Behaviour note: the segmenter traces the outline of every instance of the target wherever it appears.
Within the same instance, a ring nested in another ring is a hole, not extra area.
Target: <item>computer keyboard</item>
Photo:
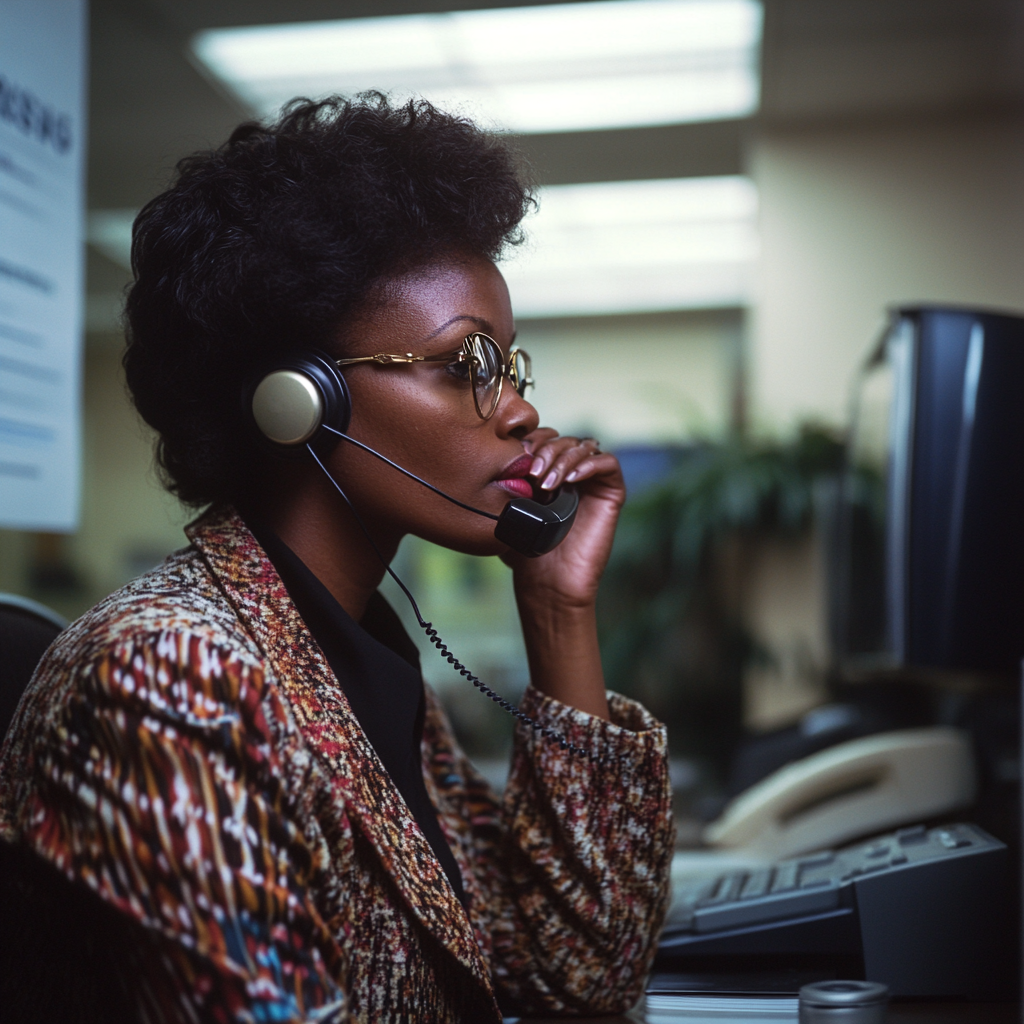
[[[783,957],[788,966],[832,961],[859,964],[862,977],[887,983],[896,996],[957,995],[979,997],[996,982],[1009,983],[999,972],[1014,941],[1006,846],[971,824],[956,824],[939,828],[911,827],[849,847],[782,861],[771,866],[730,871],[714,878],[693,878],[678,885],[659,948],[655,971],[676,973],[699,960],[705,968],[710,961],[727,971],[746,958]]]

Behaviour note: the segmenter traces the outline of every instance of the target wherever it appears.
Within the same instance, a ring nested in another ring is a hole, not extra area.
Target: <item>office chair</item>
[[[0,839],[0,972],[0,1013],[3,1019],[28,1024],[142,1024],[132,991],[141,972],[154,977],[146,959],[160,959],[155,937],[102,900],[85,885],[70,882],[60,871],[26,846]]]
[[[13,594],[0,593],[0,740],[5,735],[21,696],[43,654],[55,638],[67,624],[66,620],[42,604]]]
[[[138,1017],[130,996],[132,972],[140,970],[148,939],[140,927],[126,920],[83,885],[76,885],[27,847],[0,838],[0,987],[0,1003],[4,1013],[24,1024],[132,1024]],[[0,736],[6,733],[20,698],[44,652],[67,623],[58,614],[38,603],[13,594],[0,593]]]

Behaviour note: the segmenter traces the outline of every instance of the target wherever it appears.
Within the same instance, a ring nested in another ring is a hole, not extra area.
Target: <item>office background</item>
[[[1024,311],[1024,5],[1016,0],[764,0],[758,107],[746,116],[679,124],[523,135],[520,141],[541,185],[741,176],[755,189],[747,276],[727,301],[699,297],[653,311],[520,318],[520,343],[533,354],[539,384],[534,397],[545,421],[567,432],[583,431],[625,451],[635,500],[693,445],[792,445],[809,422],[824,436],[841,440],[851,379],[894,304],[923,300]],[[82,512],[78,531],[67,535],[0,530],[0,589],[29,595],[72,617],[184,543],[181,528],[191,515],[162,491],[152,465],[151,438],[129,405],[120,371],[119,307],[127,280],[125,227],[133,213],[166,183],[176,160],[192,150],[218,144],[249,112],[188,55],[195,34],[211,28],[505,6],[497,3],[414,0],[92,0],[90,14],[87,294]],[[821,549],[812,516],[801,530],[752,530],[716,554],[711,583],[762,655],[743,659],[730,713],[750,731],[785,725],[825,698],[829,662]],[[507,570],[496,560],[480,561],[409,541],[398,558],[442,634],[482,678],[515,694],[526,682]],[[427,678],[442,691],[470,747],[500,775],[501,728],[486,705],[429,652],[423,659]],[[716,785],[715,770],[679,727],[674,744],[679,787]],[[673,678],[668,671],[643,695],[655,706]]]

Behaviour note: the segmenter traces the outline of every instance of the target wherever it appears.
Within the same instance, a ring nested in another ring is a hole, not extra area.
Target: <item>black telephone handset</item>
[[[537,557],[549,552],[564,540],[574,522],[579,503],[579,494],[572,485],[564,485],[554,493],[550,502],[544,503],[529,498],[517,498],[510,501],[498,518],[494,533],[496,538],[514,550],[529,557]]]

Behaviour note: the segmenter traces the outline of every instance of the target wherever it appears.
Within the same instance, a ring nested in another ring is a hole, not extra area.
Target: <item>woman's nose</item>
[[[539,414],[533,405],[520,396],[514,388],[505,387],[494,416],[496,430],[501,437],[512,437],[520,439],[539,427]]]

